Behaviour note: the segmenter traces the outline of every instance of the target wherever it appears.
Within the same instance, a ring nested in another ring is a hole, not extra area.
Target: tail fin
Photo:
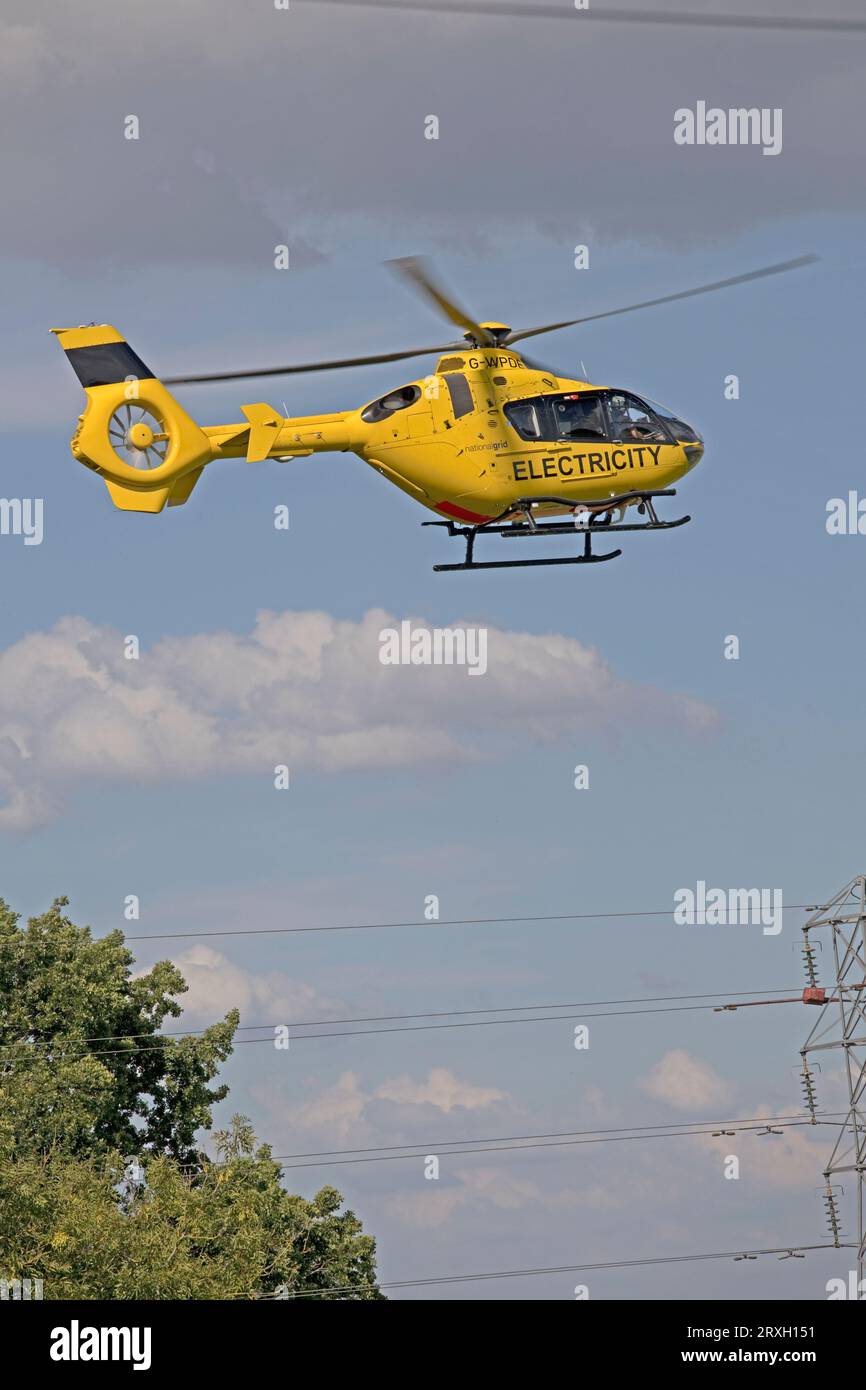
[[[53,330],[85,392],[88,401],[71,443],[72,455],[103,478],[115,505],[120,509],[156,513],[168,505],[180,505],[188,499],[206,463],[215,457],[208,437],[138,357],[116,329],[106,324]]]

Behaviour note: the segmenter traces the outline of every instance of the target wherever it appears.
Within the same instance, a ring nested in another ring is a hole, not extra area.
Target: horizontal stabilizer
[[[274,445],[284,424],[284,419],[269,405],[265,403],[243,405],[242,412],[251,425],[246,457],[248,463],[265,460]]]

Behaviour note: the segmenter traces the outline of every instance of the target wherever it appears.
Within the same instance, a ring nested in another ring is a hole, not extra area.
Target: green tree
[[[48,912],[23,926],[0,899],[0,1277],[42,1277],[48,1298],[254,1298],[286,1288],[291,1296],[381,1298],[375,1283],[375,1244],[334,1188],[324,1187],[311,1201],[288,1193],[281,1184],[282,1170],[242,1115],[214,1136],[218,1158],[213,1163],[196,1146],[195,1131],[211,1128],[213,1105],[228,1094],[226,1085],[210,1085],[230,1051],[239,1016],[235,1010],[199,1036],[166,1037],[158,1029],[182,1011],[177,999],[188,987],[174,964],[161,962],[145,975],[132,975],[133,959],[119,931],[97,940],[63,914],[68,901],[59,898]],[[140,1159],[141,1181],[130,1181],[129,1156]]]
[[[0,1270],[6,1278],[42,1276],[47,1299],[253,1299],[287,1290],[289,1296],[370,1300],[382,1298],[375,1285],[375,1242],[351,1211],[339,1212],[342,1200],[337,1190],[326,1186],[311,1200],[287,1193],[280,1183],[281,1170],[266,1146],[257,1147],[244,1117],[235,1117],[229,1134],[218,1136],[219,1161],[189,1172],[163,1154],[142,1161],[143,1182],[120,1201],[118,1189],[124,1185],[124,1160],[117,1154],[90,1161],[59,1155],[0,1163]]]
[[[68,900],[60,897],[47,912],[20,927],[18,916],[0,899],[0,1142],[12,1142],[16,1153],[92,1154],[114,1150],[131,1153],[161,1152],[187,1163],[196,1160],[195,1131],[210,1127],[212,1106],[228,1094],[227,1086],[210,1087],[220,1064],[229,1056],[239,1016],[236,1010],[198,1036],[166,1037],[158,1033],[165,1020],[182,1014],[176,998],[188,989],[180,971],[169,961],[160,962],[144,975],[133,977],[134,959],[119,930],[94,940],[89,929],[76,926],[63,912]]]

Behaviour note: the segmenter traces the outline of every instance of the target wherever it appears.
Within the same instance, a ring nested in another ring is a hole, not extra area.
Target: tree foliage
[[[286,1192],[279,1165],[242,1115],[214,1136],[218,1158],[213,1162],[198,1150],[196,1132],[211,1127],[213,1106],[228,1094],[225,1084],[211,1085],[232,1047],[238,1011],[198,1035],[165,1037],[160,1027],[183,1012],[176,999],[188,988],[175,965],[162,961],[146,974],[133,975],[133,959],[119,931],[97,940],[65,916],[65,898],[25,926],[0,899],[0,1277],[43,1277],[46,1298],[220,1299],[261,1297],[281,1290],[308,1296],[381,1297],[375,1285],[375,1244],[334,1188],[324,1187],[311,1201]],[[138,1159],[138,1172],[130,1178],[131,1157]]]
[[[165,960],[144,975],[132,975],[133,959],[119,930],[97,940],[63,914],[68,901],[60,897],[47,912],[20,928],[19,919],[0,899],[0,1125],[0,1143],[12,1143],[14,1153],[55,1153],[92,1155],[109,1151],[165,1153],[183,1163],[195,1161],[195,1131],[210,1127],[212,1106],[227,1095],[227,1086],[210,1087],[220,1063],[228,1057],[239,1016],[236,1010],[198,1036],[166,1037],[158,1034],[162,1024],[183,1012],[176,998],[188,988],[178,968]]]

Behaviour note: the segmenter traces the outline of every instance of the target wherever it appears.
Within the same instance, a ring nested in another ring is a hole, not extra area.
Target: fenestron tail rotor
[[[143,470],[159,468],[166,460],[170,439],[165,423],[143,407],[130,402],[118,407],[109,419],[107,428],[110,443],[119,460],[134,468]]]

